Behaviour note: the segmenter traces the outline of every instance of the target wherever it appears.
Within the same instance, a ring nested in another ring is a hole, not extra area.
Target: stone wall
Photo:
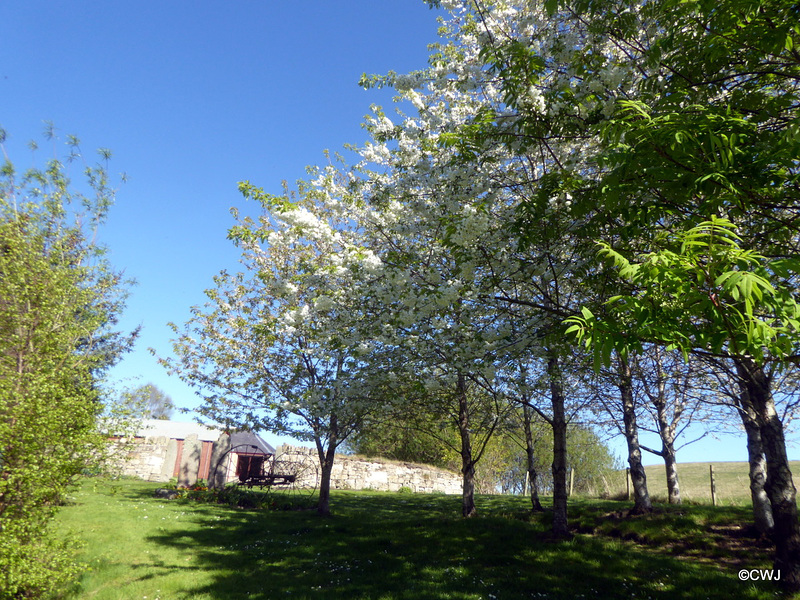
[[[162,436],[158,437],[143,438],[139,437],[118,440],[113,455],[115,466],[123,475],[135,477],[148,481],[166,482],[172,477],[177,449],[176,441]],[[169,456],[172,460],[167,460]]]
[[[344,490],[348,489],[359,490],[397,491],[403,488],[410,488],[413,492],[424,493],[436,492],[448,494],[460,494],[462,490],[462,480],[460,474],[431,466],[409,463],[374,460],[337,454],[330,480],[332,489]],[[318,463],[317,451],[311,448],[283,445],[278,450],[279,455],[287,452],[305,454]]]
[[[122,475],[136,477],[147,481],[166,482],[175,476],[180,486],[188,487],[197,482],[203,444],[213,442],[200,440],[197,434],[190,434],[180,441],[164,436],[140,437],[119,440],[114,455],[115,467]],[[212,446],[210,465],[216,465],[216,460],[230,448],[229,436],[223,434]],[[180,462],[176,465],[179,450],[181,454]],[[223,486],[225,473],[218,473],[222,478]]]
[[[419,493],[436,492],[450,494],[461,494],[461,474],[425,465],[367,459],[338,454],[335,459],[331,480],[331,489],[348,490],[360,490],[397,491],[404,487]],[[116,455],[121,473],[149,481],[166,482],[173,476],[178,449],[178,441],[164,436],[143,437],[119,440]],[[200,462],[200,442],[197,435],[191,434],[184,439],[178,480],[180,485],[191,485],[196,481]],[[292,456],[301,456],[318,467],[318,458],[316,450],[312,448],[283,445],[277,451],[279,461]],[[211,464],[216,465],[219,456],[230,448],[229,437],[225,435],[214,443]],[[224,485],[224,473],[217,485]]]

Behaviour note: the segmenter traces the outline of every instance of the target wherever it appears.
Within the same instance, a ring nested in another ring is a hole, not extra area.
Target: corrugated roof
[[[194,422],[182,422],[153,419],[143,420],[141,428],[137,432],[137,437],[143,437],[147,438],[156,437],[165,437],[169,439],[185,439],[189,435],[194,434],[198,435],[198,439],[202,441],[217,441],[224,431],[217,429],[213,429]]]
[[[163,437],[170,439],[186,439],[187,435],[196,434],[201,441],[217,441],[224,431],[220,429],[210,428],[194,422],[182,422],[152,419],[142,421],[142,427],[137,431],[136,436],[146,438]],[[276,452],[274,448],[255,433],[248,431],[240,431],[231,433],[231,447],[246,445],[254,446],[258,449],[252,451],[274,455]]]
[[[196,434],[199,440],[215,442],[225,432],[221,429],[210,428],[195,422],[182,422],[153,419],[143,421],[135,436],[144,438],[163,437],[170,439],[186,439],[188,435]],[[231,433],[231,448],[238,446],[255,446],[254,452],[273,455],[277,452],[272,446],[255,433],[248,431],[240,431]]]

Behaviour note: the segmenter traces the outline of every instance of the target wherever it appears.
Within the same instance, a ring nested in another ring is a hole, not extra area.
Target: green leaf
[[[584,328],[579,324],[573,324],[564,331],[566,335],[574,334],[580,340],[583,336],[584,332]]]

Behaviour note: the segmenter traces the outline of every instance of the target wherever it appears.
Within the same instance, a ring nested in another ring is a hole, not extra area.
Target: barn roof
[[[240,431],[231,433],[231,447],[232,449],[242,445],[255,446],[259,452],[266,454],[274,455],[276,451],[271,445],[264,441],[261,437],[254,433],[249,431]]]
[[[137,433],[137,437],[143,437],[147,438],[156,437],[165,437],[169,439],[186,439],[187,435],[196,434],[201,441],[217,441],[223,432],[223,430],[210,428],[194,422],[182,422],[153,419],[147,419],[142,422],[142,426]]]
[[[193,422],[182,422],[153,419],[143,420],[141,427],[136,433],[137,437],[151,438],[164,437],[170,439],[186,439],[188,435],[197,434],[199,441],[207,441],[216,442],[224,432],[222,429],[216,429]],[[231,448],[242,445],[254,446],[258,449],[251,451],[274,455],[276,452],[274,448],[255,433],[248,431],[239,431],[231,433]]]

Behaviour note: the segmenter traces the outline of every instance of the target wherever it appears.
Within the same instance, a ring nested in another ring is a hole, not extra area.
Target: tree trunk
[[[457,389],[459,409],[458,429],[461,441],[462,477],[462,515],[467,518],[477,516],[477,511],[474,500],[474,489],[475,465],[472,454],[471,438],[469,429],[470,419],[465,376],[459,372],[457,383]]]
[[[620,380],[618,386],[620,390],[623,408],[624,431],[628,449],[628,460],[630,468],[631,481],[634,489],[634,505],[630,514],[644,514],[652,511],[652,506],[647,486],[645,469],[642,463],[635,409],[635,403],[633,395],[632,379],[630,365],[620,357]]]
[[[761,438],[761,433],[755,409],[749,397],[748,388],[740,377],[739,382],[739,412],[747,437],[747,442],[751,496],[753,507],[755,528],[762,534],[771,536],[774,526],[771,505],[765,489],[767,470],[766,459]]]
[[[677,462],[675,448],[675,442],[677,421],[682,413],[682,407],[678,405],[677,397],[673,408],[673,420],[669,419],[667,392],[665,376],[662,366],[662,360],[660,348],[655,348],[655,364],[657,371],[657,393],[654,398],[651,394],[651,403],[656,407],[656,417],[659,435],[662,445],[661,456],[664,461],[665,465],[669,504],[681,504],[680,489],[677,468]]]
[[[796,490],[793,483],[786,450],[783,426],[775,408],[771,392],[771,381],[762,366],[747,358],[737,358],[736,363],[739,379],[746,388],[747,393],[742,395],[742,400],[748,400],[756,414],[767,464],[767,475],[765,489],[770,501],[774,523],[773,536],[776,547],[774,569],[781,572],[780,581],[783,588],[791,592],[800,591],[800,529],[796,500]]]
[[[319,496],[317,509],[317,513],[322,516],[331,516],[330,505],[330,482],[332,470],[334,462],[334,453],[329,447],[321,462],[321,476],[319,490]]]
[[[555,356],[551,356],[548,362],[547,370],[549,379],[553,417],[552,425],[553,431],[554,456],[552,465],[553,485],[553,505],[554,513],[552,531],[556,537],[569,537],[567,503],[568,498],[567,481],[567,426],[565,410],[565,400],[560,375],[558,360]]]
[[[662,439],[663,449],[663,456],[665,464],[668,493],[668,500],[669,504],[681,504],[680,488],[679,484],[677,466],[676,454],[674,449],[674,445],[671,441],[668,446]]]
[[[747,436],[747,441],[751,497],[753,505],[755,526],[761,534],[772,535],[774,524],[771,505],[765,488],[767,475],[767,465],[762,443],[760,429],[755,421],[746,420],[743,416],[743,422]]]
[[[541,512],[544,510],[540,502],[538,491],[538,475],[535,462],[535,448],[532,431],[532,414],[533,410],[530,406],[524,405],[523,410],[524,426],[526,442],[527,466],[527,470],[529,478],[531,503],[533,512]]]
[[[330,516],[330,482],[335,456],[335,452],[339,442],[338,437],[337,419],[335,415],[331,415],[330,422],[330,430],[328,441],[327,449],[323,448],[321,440],[319,436],[315,436],[315,441],[317,448],[321,470],[317,513],[322,516]]]

